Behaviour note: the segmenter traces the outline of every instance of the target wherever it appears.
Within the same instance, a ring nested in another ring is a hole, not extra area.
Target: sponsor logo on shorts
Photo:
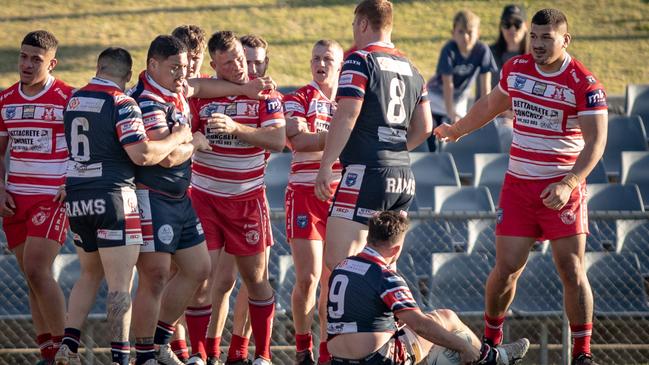
[[[247,243],[251,245],[255,245],[259,242],[260,236],[259,232],[255,230],[251,230],[247,232],[246,231],[245,238]]]
[[[142,245],[143,243],[143,237],[141,233],[131,233],[126,235],[125,244],[128,245]]]
[[[496,220],[497,224],[501,224],[503,220],[503,210],[502,208],[498,208],[496,211]]]
[[[50,215],[49,209],[47,210],[42,210],[35,214],[32,218],[32,223],[37,226],[42,225]]]
[[[163,224],[158,230],[157,234],[158,238],[162,243],[167,245],[171,243],[173,239],[174,235],[173,228],[168,224]]]
[[[296,218],[296,223],[299,228],[306,228],[308,224],[308,216],[306,215],[298,215]]]
[[[358,208],[356,212],[356,215],[362,217],[368,218],[373,216],[378,212],[376,211],[371,209],[363,208]]]
[[[123,230],[116,230],[101,229],[97,230],[97,238],[107,240],[122,240],[123,238],[123,234],[124,234]]]
[[[358,178],[358,174],[354,173],[348,173],[345,180],[345,184],[350,187],[353,186],[356,182]]]
[[[331,216],[336,217],[340,217],[348,219],[353,219],[354,209],[347,208],[338,206],[333,206],[331,213]]]
[[[571,225],[572,224],[576,221],[576,217],[575,213],[571,210],[570,209],[566,209],[560,213],[560,218],[563,223],[567,225]]]

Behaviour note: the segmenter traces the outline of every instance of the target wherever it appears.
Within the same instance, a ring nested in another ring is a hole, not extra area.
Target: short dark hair
[[[211,37],[208,42],[208,49],[210,54],[213,54],[215,52],[222,52],[229,51],[235,48],[236,44],[241,43],[233,31],[219,31],[214,33]]]
[[[357,6],[354,11],[355,15],[367,18],[373,31],[378,31],[385,30],[391,28],[393,21],[393,14],[392,3],[387,0],[362,0]]]
[[[260,48],[267,49],[268,47],[268,42],[263,38],[259,36],[253,34],[249,34],[249,35],[242,36],[240,39],[241,44],[246,47],[253,48]]]
[[[56,37],[51,32],[44,30],[37,30],[28,33],[23,39],[21,45],[27,45],[40,48],[48,51],[52,50],[56,51],[58,47],[58,41]]]
[[[313,47],[314,48],[319,46],[326,47],[335,48],[339,48],[342,52],[342,47],[337,41],[329,39],[323,39],[316,41],[316,42]]]
[[[159,60],[164,60],[171,56],[177,55],[184,52],[187,52],[187,48],[178,38],[168,35],[159,35],[152,41],[149,47],[147,55],[147,63],[152,58]]]
[[[126,49],[117,47],[110,47],[101,52],[97,61],[98,71],[114,77],[124,78],[131,72],[133,63],[131,55]]]
[[[568,22],[567,18],[564,13],[557,9],[551,8],[546,8],[536,12],[531,21],[532,24],[539,25],[551,25],[553,29],[565,23],[567,30],[568,26]]]
[[[409,222],[405,214],[393,211],[381,211],[370,218],[369,223],[369,228],[367,242],[376,246],[391,246],[398,241],[403,234],[408,230]]]
[[[180,40],[184,43],[189,51],[194,52],[199,51],[203,51],[206,45],[206,34],[203,29],[196,25],[183,25],[179,26],[172,31],[172,35]]]

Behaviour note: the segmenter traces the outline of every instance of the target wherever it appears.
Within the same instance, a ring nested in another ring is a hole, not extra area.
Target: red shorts
[[[197,189],[192,189],[191,196],[192,204],[201,222],[209,251],[224,248],[227,253],[237,256],[251,256],[265,251],[266,247],[272,246],[273,240],[270,222],[268,205],[263,191],[253,197],[243,200],[238,200],[231,198],[224,198],[205,193]]]
[[[11,194],[16,206],[14,216],[3,218],[3,226],[7,239],[9,249],[13,249],[25,242],[27,236],[46,238],[57,242],[62,245],[65,241],[68,227],[68,221],[63,203],[51,201],[54,197],[51,195],[27,195]]]
[[[530,237],[537,238],[541,240],[552,240],[582,234],[588,234],[588,223],[586,197],[586,185],[582,184],[574,189],[568,203],[559,211],[548,208],[543,204],[540,194],[548,185],[557,180],[525,181],[515,180],[506,175],[505,181],[502,188],[497,216],[496,235],[505,236]]]
[[[331,200],[324,202],[315,197],[314,188],[305,186],[295,187],[289,186],[286,191],[285,201],[286,217],[286,231],[288,240],[293,239],[319,240],[324,242],[326,230],[326,224],[331,203]]]

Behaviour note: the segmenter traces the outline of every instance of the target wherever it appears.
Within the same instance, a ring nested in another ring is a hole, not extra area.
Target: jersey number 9
[[[344,315],[345,293],[349,280],[347,276],[339,274],[332,279],[329,292],[328,299],[329,304],[328,309],[328,314],[331,318],[336,319],[340,318]]]

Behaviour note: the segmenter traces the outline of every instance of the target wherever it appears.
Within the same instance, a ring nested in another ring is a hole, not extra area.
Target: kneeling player
[[[329,284],[328,303],[328,349],[332,356],[332,365],[355,364],[376,364],[405,365],[418,363],[430,347],[430,342],[459,352],[463,364],[471,363],[495,365],[515,364],[524,356],[529,346],[529,341],[524,339],[494,348],[480,342],[473,334],[471,345],[450,331],[468,330],[452,311],[444,310],[427,315],[419,309],[405,281],[392,268],[401,252],[408,223],[406,216],[385,210],[370,218],[367,244],[361,253],[343,260],[332,272]],[[406,327],[399,330],[395,318],[395,314]]]

